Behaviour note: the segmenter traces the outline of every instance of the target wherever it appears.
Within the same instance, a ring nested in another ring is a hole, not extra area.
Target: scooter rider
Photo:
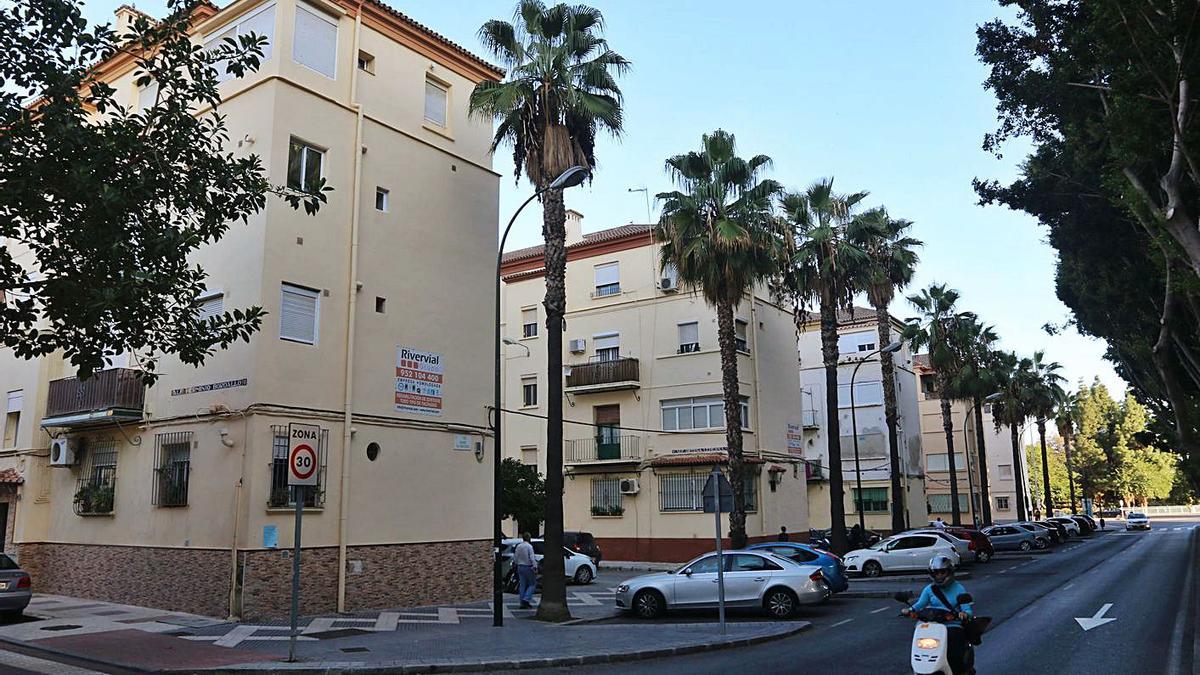
[[[956,614],[956,620],[946,622],[947,632],[947,657],[956,675],[967,672],[965,660],[967,646],[963,622],[974,615],[971,602],[959,604],[956,598],[966,594],[966,590],[954,577],[954,567],[952,562],[946,555],[937,555],[932,558],[929,564],[929,571],[932,581],[922,592],[920,596],[910,609],[914,613],[923,609],[945,610],[948,614]]]

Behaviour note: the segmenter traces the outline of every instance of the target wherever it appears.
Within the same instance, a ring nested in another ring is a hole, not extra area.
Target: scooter
[[[951,675],[955,672],[949,661],[948,644],[948,630],[945,624],[958,618],[953,614],[943,610],[926,608],[915,612],[910,609],[901,612],[900,616],[918,620],[912,638],[910,662],[914,675],[924,675],[939,674]],[[961,673],[974,674],[974,648],[966,642]],[[893,598],[909,606],[913,598],[912,591],[903,591],[895,594]],[[958,601],[962,604],[972,603],[972,597],[968,594],[959,596]]]

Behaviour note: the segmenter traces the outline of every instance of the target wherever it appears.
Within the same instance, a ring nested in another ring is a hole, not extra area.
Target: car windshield
[[[882,550],[885,545],[893,540],[882,540],[873,544],[868,547],[871,550]]]
[[[1131,513],[1128,517],[1132,519],[1143,519],[1147,517],[1143,514],[1139,513]]]
[[[20,569],[18,564],[5,554],[0,554],[0,570],[5,570],[3,571]]]

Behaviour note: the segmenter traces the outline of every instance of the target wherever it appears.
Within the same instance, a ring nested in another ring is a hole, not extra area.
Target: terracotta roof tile
[[[583,235],[583,240],[566,248],[570,249],[623,238],[627,236],[643,234],[649,236],[652,226],[643,224],[628,224]],[[538,257],[543,254],[544,244],[508,252],[503,256],[503,264]]]
[[[693,453],[664,455],[655,457],[650,460],[650,466],[688,466],[722,464],[728,464],[728,457],[723,447],[710,452],[699,452]],[[748,464],[762,464],[766,461],[758,457],[750,456],[744,458],[744,462]]]
[[[25,481],[17,470],[12,468],[8,468],[0,471],[0,484],[21,484]]]
[[[390,14],[411,25],[482,66],[497,73],[501,78],[505,71],[497,66],[490,63],[439,33],[424,25],[380,0],[365,0],[368,2],[384,10]]]

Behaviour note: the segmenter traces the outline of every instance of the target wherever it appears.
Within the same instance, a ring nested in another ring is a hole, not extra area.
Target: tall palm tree
[[[1019,438],[1020,428],[1030,416],[1030,407],[1028,389],[1033,363],[1028,359],[1020,359],[1012,352],[996,352],[994,359],[994,374],[996,378],[997,392],[1002,395],[993,403],[993,419],[997,432],[1003,424],[1010,428],[1014,479],[1019,521],[1027,520],[1028,514],[1026,506],[1025,483],[1022,469],[1023,461]]]
[[[547,189],[554,179],[573,166],[595,167],[595,137],[600,130],[619,136],[623,122],[622,95],[615,78],[627,71],[630,62],[610,48],[602,35],[604,22],[600,11],[583,5],[558,4],[549,8],[538,0],[520,0],[512,22],[493,20],[482,25],[478,36],[487,49],[508,68],[508,77],[502,82],[482,81],[471,93],[469,105],[473,115],[498,121],[491,150],[511,143],[516,177],[523,173],[542,193],[544,250],[548,393],[545,533],[546,551],[561,550],[563,523],[562,329],[565,310],[565,207],[561,189]],[[537,616],[548,621],[569,619],[562,557],[550,554],[545,560],[544,588]]]
[[[1061,384],[1065,379],[1058,373],[1062,366],[1056,362],[1045,362],[1043,351],[1036,351],[1030,361],[1031,371],[1031,386],[1029,390],[1032,414],[1034,415],[1039,436],[1044,486],[1044,495],[1045,517],[1053,516],[1053,505],[1048,464],[1046,438],[1046,423],[1048,418],[1054,416],[1058,400],[1064,393]]]
[[[957,471],[954,449],[954,430],[951,412],[952,390],[950,385],[962,367],[956,335],[961,330],[959,325],[971,315],[957,312],[956,304],[960,296],[958,292],[942,284],[935,284],[907,298],[921,313],[906,330],[906,337],[913,343],[914,349],[927,349],[936,378],[944,432],[947,446],[952,522],[956,526],[961,526],[961,512],[958,499]]]
[[[867,255],[863,278],[867,297],[876,314],[878,343],[881,347],[892,343],[890,304],[897,290],[901,290],[911,282],[919,259],[916,249],[924,243],[905,234],[912,224],[909,220],[891,218],[883,206],[866,212],[859,217],[862,227],[856,228],[857,244]],[[898,407],[895,384],[894,360],[891,352],[882,351],[880,356],[889,447],[892,502],[892,532],[899,532],[905,529],[904,506],[902,491],[898,429]]]
[[[1077,393],[1062,390],[1062,394],[1057,398],[1055,410],[1055,423],[1063,444],[1069,485],[1070,509],[1072,514],[1076,514],[1076,497],[1071,454],[1071,443],[1073,439],[1078,411]]]
[[[852,215],[854,207],[868,195],[864,192],[845,195],[834,194],[832,178],[818,181],[801,193],[785,193],[780,200],[783,220],[788,230],[789,249],[778,280],[778,293],[793,298],[797,324],[801,323],[802,307],[819,306],[823,363],[825,371],[826,426],[829,472],[831,527],[831,545],[835,552],[843,554],[847,550],[838,399],[838,373],[839,357],[837,327],[838,309],[852,310],[853,295],[859,290],[857,274],[866,263],[866,253],[857,245],[851,231],[857,224]]]
[[[980,322],[976,317],[969,316],[960,322],[954,340],[959,356],[961,367],[950,384],[951,392],[955,397],[970,402],[975,422],[976,461],[979,468],[980,514],[985,524],[991,524],[990,488],[987,470],[986,440],[983,428],[983,399],[996,391],[996,382],[992,362],[992,348],[998,337],[993,328]]]
[[[746,159],[737,156],[734,134],[719,130],[703,135],[700,149],[666,159],[666,168],[679,190],[657,194],[664,207],[654,235],[660,243],[661,267],[674,266],[681,281],[698,287],[706,302],[716,309],[721,362],[726,441],[734,503],[729,519],[732,547],[743,548],[747,542],[745,523],[745,473],[734,310],[746,295],[774,274],[779,258],[780,232],[771,213],[773,197],[782,189],[774,180],[759,178],[772,161],[765,154]]]

